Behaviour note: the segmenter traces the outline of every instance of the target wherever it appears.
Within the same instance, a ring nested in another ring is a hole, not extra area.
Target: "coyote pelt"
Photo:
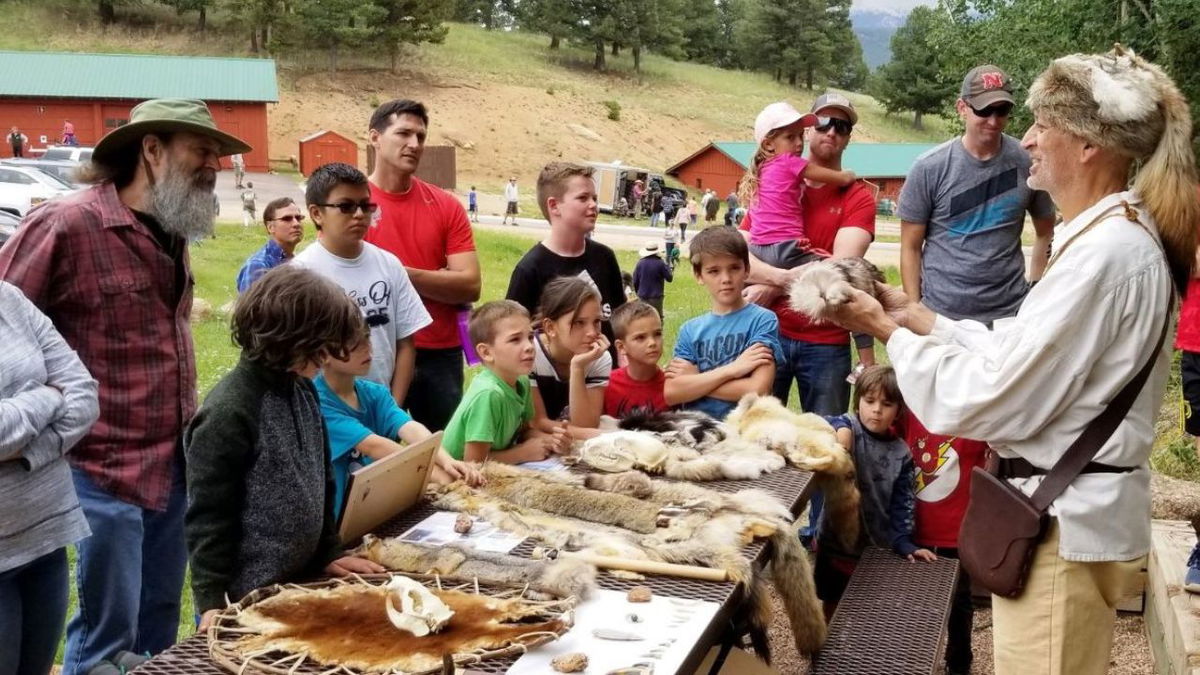
[[[761,490],[744,490],[728,495],[689,483],[656,480],[636,471],[582,476],[560,472],[534,472],[516,467],[486,463],[483,469],[488,482],[477,490],[460,482],[439,488],[434,493],[434,507],[471,513],[501,528],[532,538],[543,546],[628,558],[700,565],[727,570],[731,579],[753,585],[759,582],[749,561],[740,554],[745,545],[756,539],[772,540],[774,579],[796,633],[797,646],[809,654],[820,645],[824,635],[824,618],[814,592],[808,561],[795,536],[792,516],[778,500]],[[653,533],[647,534],[627,529],[623,523],[591,522],[587,519],[594,513],[609,514],[608,506],[596,509],[587,504],[595,499],[606,504],[612,496],[637,501],[643,513],[653,510],[661,516]],[[518,486],[522,493],[519,504],[508,500]],[[496,483],[508,483],[497,491]],[[768,611],[760,607],[756,617]]]
[[[784,463],[781,457],[756,445],[737,438],[727,438],[707,444],[704,451],[678,443],[678,437],[673,434],[661,435],[652,432],[622,430],[599,435],[586,441],[577,454],[584,464],[600,470],[617,472],[635,469],[681,481],[751,480],[783,467]]]
[[[784,604],[791,627],[797,651],[803,654],[810,654],[821,648],[826,636],[826,627],[821,603],[816,593],[814,580],[807,553],[794,530],[786,529],[778,532],[771,539],[774,550],[770,565],[770,572],[773,583]]]
[[[775,397],[746,394],[725,421],[744,440],[758,443],[784,456],[795,466],[814,472],[825,494],[827,514],[830,523],[840,540],[848,544],[857,541],[860,528],[859,508],[860,496],[855,483],[855,469],[850,454],[838,441],[832,426],[820,416],[809,413],[799,414],[788,409]]]
[[[434,547],[403,541],[397,538],[382,538],[366,535],[361,546],[353,553],[382,565],[390,570],[418,574],[436,574],[444,578],[468,581],[475,580],[482,584],[509,587],[527,587],[543,595],[563,598],[571,596],[586,597],[595,586],[597,573],[594,566],[568,558],[555,561],[541,561],[500,553],[476,550],[467,546],[449,545]]]
[[[876,293],[875,282],[885,282],[885,277],[875,265],[860,257],[827,259],[807,264],[791,284],[789,290],[790,305],[792,309],[818,322],[827,320],[837,307],[849,301],[854,290],[861,290],[875,297]]]
[[[853,471],[852,462],[847,451],[839,445],[832,426],[821,417],[811,413],[796,413],[788,409],[776,398],[750,393],[741,398],[737,406],[727,417],[726,423],[736,431],[741,439],[758,444],[783,456],[793,465],[810,471],[843,475]]]

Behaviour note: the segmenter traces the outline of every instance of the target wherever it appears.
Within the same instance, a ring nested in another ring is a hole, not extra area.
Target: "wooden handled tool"
[[[560,550],[548,557],[568,557],[594,565],[599,568],[622,570],[643,573],[656,574],[712,581],[727,581],[729,578],[726,570],[689,565],[676,564],[647,560],[632,559],[598,555],[582,552],[569,552]]]

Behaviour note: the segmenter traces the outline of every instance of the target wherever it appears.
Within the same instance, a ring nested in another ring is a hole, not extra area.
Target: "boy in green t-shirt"
[[[534,410],[528,374],[532,371],[534,360],[533,336],[529,314],[520,304],[509,300],[487,302],[472,312],[468,327],[469,336],[485,367],[473,380],[444,432],[443,447],[457,460],[482,462],[490,459],[513,464],[546,459],[550,454],[562,451],[569,442],[562,427],[547,421],[544,428],[533,428]]]

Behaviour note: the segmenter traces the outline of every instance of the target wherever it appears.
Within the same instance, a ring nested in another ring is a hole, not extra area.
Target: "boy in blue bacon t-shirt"
[[[674,357],[666,369],[665,397],[669,400],[684,401],[684,408],[698,410],[718,419],[724,419],[743,395],[753,392],[763,395],[770,394],[775,374],[775,364],[784,358],[778,338],[778,320],[771,311],[745,301],[742,294],[749,272],[749,256],[747,244],[741,235],[732,228],[717,227],[703,230],[694,237],[689,248],[694,275],[699,283],[705,286],[712,300],[712,311],[683,323],[675,346]]]

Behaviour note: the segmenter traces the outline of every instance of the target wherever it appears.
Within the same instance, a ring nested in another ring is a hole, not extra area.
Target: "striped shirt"
[[[107,183],[48,202],[32,211],[18,231],[0,251],[0,278],[18,286],[49,318],[99,382],[100,419],[71,454],[70,461],[113,497],[147,509],[166,509],[181,432],[196,410],[196,373],[189,317],[194,285],[185,242],[177,236],[154,232],[121,202],[113,184]]]
[[[91,534],[77,499],[65,453],[83,437],[98,415],[97,383],[48,319],[13,286],[0,281],[0,370],[0,505],[0,572],[14,569]]]

